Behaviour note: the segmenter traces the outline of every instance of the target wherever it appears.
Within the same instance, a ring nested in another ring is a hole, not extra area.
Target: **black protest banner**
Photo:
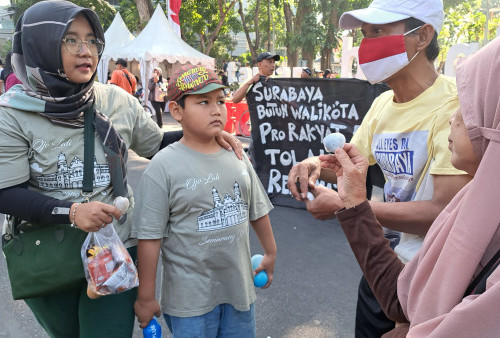
[[[260,81],[251,87],[247,95],[252,127],[252,137],[254,152],[252,160],[257,172],[273,204],[304,208],[303,204],[293,199],[287,187],[288,174],[293,165],[309,157],[325,153],[322,143],[323,138],[332,132],[341,132],[349,141],[360,124],[372,103],[379,94],[388,89],[385,85],[372,85],[365,81],[354,79],[270,79],[266,81]],[[318,182],[328,187],[332,185]]]

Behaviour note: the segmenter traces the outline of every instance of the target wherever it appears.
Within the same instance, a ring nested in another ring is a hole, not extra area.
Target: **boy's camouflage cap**
[[[218,75],[212,70],[200,65],[185,65],[170,78],[167,90],[167,100],[172,101],[177,101],[185,95],[202,94],[218,89],[228,88],[223,85]]]

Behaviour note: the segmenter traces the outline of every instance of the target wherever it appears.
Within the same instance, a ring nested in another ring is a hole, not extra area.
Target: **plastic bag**
[[[96,232],[90,232],[87,237],[82,246],[81,255],[84,266],[85,275],[88,282],[88,288],[87,293],[90,298],[97,298],[100,296],[114,294],[129,290],[139,285],[138,273],[135,265],[127,250],[118,236],[112,224],[109,224]]]

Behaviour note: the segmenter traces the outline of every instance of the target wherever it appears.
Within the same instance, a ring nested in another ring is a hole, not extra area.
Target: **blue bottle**
[[[143,330],[143,334],[144,338],[162,338],[161,327],[157,320],[153,317],[151,321],[149,323]]]

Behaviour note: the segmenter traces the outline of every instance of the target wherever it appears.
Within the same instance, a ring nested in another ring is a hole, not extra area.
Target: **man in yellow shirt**
[[[344,13],[340,20],[340,27],[344,29],[361,28],[364,37],[359,50],[359,65],[370,83],[386,82],[392,90],[381,94],[373,103],[369,111],[351,140],[369,160],[371,165],[377,163],[381,168],[386,179],[384,190],[384,202],[370,202],[378,220],[386,229],[386,235],[402,261],[407,263],[420,247],[422,240],[433,221],[458,191],[470,180],[470,176],[456,169],[451,165],[447,139],[450,132],[448,118],[458,109],[458,99],[454,79],[439,75],[434,66],[434,61],[439,53],[437,36],[442,26],[444,14],[442,0],[374,0],[368,8]],[[335,181],[336,177],[331,170],[321,170],[319,158],[310,158],[293,167],[289,175],[288,187],[295,198],[305,201],[307,209],[318,219],[334,219],[336,211],[344,207],[336,192],[321,186],[312,187],[319,176],[326,181]],[[364,278],[360,284],[356,321],[356,337],[379,337],[395,326],[384,315]],[[309,188],[315,197],[312,201],[307,200],[306,195]],[[295,185],[300,180],[300,192]]]

